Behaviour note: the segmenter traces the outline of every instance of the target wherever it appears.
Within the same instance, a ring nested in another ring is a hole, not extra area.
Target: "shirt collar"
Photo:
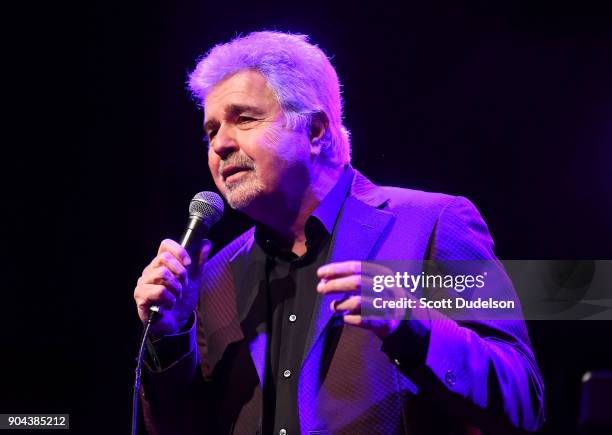
[[[350,191],[355,172],[350,165],[346,165],[340,178],[311,214],[307,220],[305,229],[308,243],[309,236],[318,238],[322,230],[326,231],[328,235],[331,235],[343,204]],[[255,232],[255,238],[257,242],[265,251],[274,252],[278,252],[278,246],[275,240],[273,232],[263,225],[257,224]],[[322,225],[320,232],[318,228]]]
[[[354,170],[350,166],[346,165],[340,178],[330,192],[325,196],[321,202],[310,216],[317,218],[323,225],[329,234],[331,235],[341,208],[349,192],[352,182],[354,174]]]

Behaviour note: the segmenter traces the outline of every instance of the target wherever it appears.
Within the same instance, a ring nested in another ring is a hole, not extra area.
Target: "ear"
[[[311,155],[316,156],[320,155],[321,145],[321,141],[326,134],[329,127],[329,120],[326,113],[323,111],[316,111],[311,117],[309,132],[309,138],[311,146]]]

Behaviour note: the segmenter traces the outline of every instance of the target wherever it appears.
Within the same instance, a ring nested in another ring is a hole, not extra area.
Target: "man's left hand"
[[[345,323],[373,331],[379,338],[384,338],[393,332],[399,325],[400,319],[373,319],[362,316],[361,308],[363,299],[362,289],[372,288],[373,277],[377,275],[385,275],[392,274],[392,270],[377,264],[358,261],[348,261],[327,264],[317,269],[317,274],[320,280],[316,290],[323,295],[336,294],[340,297],[331,303],[330,309],[334,312],[342,314]]]

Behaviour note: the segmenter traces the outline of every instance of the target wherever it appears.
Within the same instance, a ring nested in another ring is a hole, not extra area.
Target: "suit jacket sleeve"
[[[446,317],[436,310],[415,309],[412,313],[412,320],[405,322],[385,340],[382,348],[405,375],[418,386],[420,394],[426,394],[451,412],[477,424],[481,428],[496,433],[510,433],[520,430],[535,431],[544,422],[544,385],[529,340],[525,323],[521,320],[492,320],[456,321]],[[443,264],[445,260],[492,260],[502,269],[493,252],[493,242],[485,223],[472,203],[458,196],[448,204],[441,213],[430,239],[427,258]],[[518,300],[511,285],[503,291]]]
[[[187,332],[175,337],[167,337],[161,340],[167,340],[173,347],[177,347],[176,342],[180,340],[179,348],[184,348],[184,353],[175,360],[171,360],[167,366],[162,362],[161,366],[155,367],[145,359],[140,399],[146,432],[151,435],[185,435],[206,433],[201,429],[206,418],[205,413],[207,407],[207,393],[209,389],[202,375],[200,358],[199,345],[205,347],[205,343],[200,343],[201,339],[197,325],[199,318]],[[164,343],[159,343],[158,350],[163,347]]]

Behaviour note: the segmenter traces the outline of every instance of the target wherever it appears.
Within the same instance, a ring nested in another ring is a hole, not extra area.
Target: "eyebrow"
[[[228,116],[232,117],[242,113],[247,112],[251,113],[255,115],[262,115],[266,112],[258,107],[245,104],[230,104],[224,108],[224,116]],[[204,131],[205,133],[220,123],[216,119],[212,118],[205,122],[204,127]]]
[[[225,113],[228,114],[234,115],[245,112],[249,112],[256,115],[262,115],[265,111],[258,107],[244,104],[229,104],[225,109]]]

